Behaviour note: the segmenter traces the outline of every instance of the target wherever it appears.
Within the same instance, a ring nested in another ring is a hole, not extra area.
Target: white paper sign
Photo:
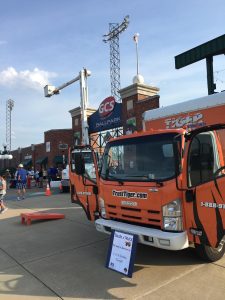
[[[111,237],[109,250],[108,255],[107,263],[107,267],[111,269],[124,274],[130,277],[132,276],[133,267],[134,263],[134,259],[136,248],[137,240],[137,236],[131,234],[115,231],[113,231]]]

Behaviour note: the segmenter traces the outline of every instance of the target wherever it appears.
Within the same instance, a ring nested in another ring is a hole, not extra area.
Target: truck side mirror
[[[183,150],[181,144],[181,139],[180,135],[177,135],[173,140],[173,144],[174,160],[175,176],[176,182],[176,186],[179,191],[185,191],[187,190],[181,187],[181,181],[177,179],[181,173],[182,170],[181,165],[181,160],[183,156]]]
[[[85,163],[82,153],[76,153],[75,156],[75,171],[77,175],[84,175],[85,171]]]
[[[181,160],[181,151],[182,151],[180,147],[181,147],[180,141],[179,141],[176,139],[174,139],[173,144],[174,159],[175,169],[175,173],[176,177],[178,177],[181,171],[181,164],[180,166]]]

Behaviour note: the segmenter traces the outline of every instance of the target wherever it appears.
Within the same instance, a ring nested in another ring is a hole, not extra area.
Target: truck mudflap
[[[186,231],[182,232],[167,232],[156,229],[148,228],[140,226],[128,224],[116,221],[109,220],[103,219],[97,219],[95,222],[96,229],[101,232],[105,233],[110,234],[112,229],[115,230],[128,233],[138,235],[138,242],[146,245],[164,249],[171,250],[181,250],[189,247],[188,236]]]

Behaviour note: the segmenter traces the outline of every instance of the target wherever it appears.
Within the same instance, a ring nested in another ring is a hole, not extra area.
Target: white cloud
[[[57,75],[56,73],[50,72],[36,68],[32,70],[28,70],[18,71],[13,67],[8,67],[8,68],[0,72],[0,85],[5,86],[13,86],[18,85],[28,87],[32,89],[39,89],[49,83],[49,79],[52,78],[56,77]]]

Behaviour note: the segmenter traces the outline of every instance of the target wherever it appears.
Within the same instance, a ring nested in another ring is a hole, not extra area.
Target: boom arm
[[[56,94],[59,94],[59,91],[68,86],[79,80],[80,82],[80,103],[81,111],[82,117],[81,115],[82,121],[82,143],[85,145],[89,145],[88,126],[87,119],[87,115],[86,111],[88,107],[88,94],[87,81],[87,77],[91,75],[90,71],[86,69],[84,69],[79,72],[79,75],[70,81],[61,85],[62,86],[56,87],[55,87],[51,85],[47,85],[44,87],[45,97],[50,97]]]

